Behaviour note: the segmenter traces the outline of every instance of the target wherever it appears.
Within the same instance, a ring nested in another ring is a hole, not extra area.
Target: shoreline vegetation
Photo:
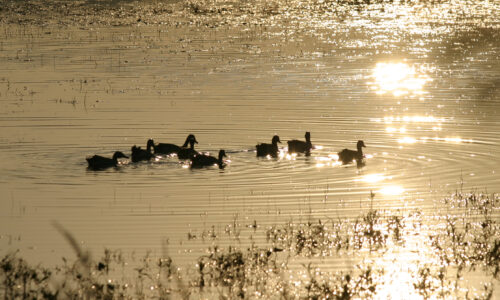
[[[162,257],[144,256],[132,270],[127,270],[135,263],[126,260],[120,250],[106,250],[100,259],[92,259],[89,252],[81,248],[75,237],[59,224],[53,224],[73,248],[77,258],[73,263],[63,257],[63,264],[52,268],[28,263],[15,252],[7,254],[0,259],[0,296],[4,299],[225,299],[345,299],[398,297],[403,295],[426,299],[494,299],[500,274],[500,224],[498,220],[500,205],[500,195],[475,192],[457,192],[443,199],[440,204],[446,214],[427,215],[417,210],[405,212],[371,209],[354,219],[326,218],[261,227],[257,223],[241,224],[235,220],[223,233],[208,230],[187,233],[184,245],[188,248],[191,241],[201,241],[206,247],[205,254],[184,266],[178,266],[164,249]],[[247,238],[241,229],[248,229],[255,234],[264,234],[265,241],[261,246],[254,242],[249,246],[241,241]],[[330,272],[326,266],[329,260],[334,260],[333,264],[351,264],[346,271]],[[229,239],[231,243],[222,243],[222,239]]]

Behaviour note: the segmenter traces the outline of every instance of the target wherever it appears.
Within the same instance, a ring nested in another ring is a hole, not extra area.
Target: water
[[[447,215],[435,201],[455,190],[498,192],[499,109],[500,51],[498,3],[422,5],[418,6],[400,4],[363,6],[360,10],[350,6],[315,7],[302,10],[301,3],[288,6],[277,3],[277,13],[262,17],[230,15],[226,24],[213,15],[187,14],[192,23],[118,26],[95,25],[77,26],[1,25],[0,128],[0,169],[0,248],[3,252],[18,248],[30,260],[56,264],[62,256],[73,256],[71,248],[52,225],[55,220],[74,234],[84,247],[98,253],[105,247],[140,253],[152,250],[159,254],[166,240],[169,250],[181,259],[185,256],[183,243],[190,231],[198,234],[213,227],[219,233],[236,219],[247,225],[256,223],[261,227],[311,218],[351,218],[373,207],[401,211],[418,209],[430,214]],[[225,148],[229,159],[226,169],[191,170],[176,158],[161,158],[149,163],[127,164],[101,172],[87,171],[85,157],[96,154],[111,156],[116,149],[129,154],[131,145],[146,146],[146,139],[181,144],[189,133],[196,134],[198,150],[214,154]],[[301,138],[310,130],[315,149],[310,157],[256,158],[254,147],[259,142],[269,143],[275,133],[284,141]],[[354,165],[340,166],[334,155],[344,148],[355,149],[356,140],[365,140],[366,165],[359,169]]]

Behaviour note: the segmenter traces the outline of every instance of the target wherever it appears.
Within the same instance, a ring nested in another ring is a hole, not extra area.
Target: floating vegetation
[[[480,2],[474,4],[469,1],[454,1],[452,8],[444,11],[442,7],[450,8],[450,1],[433,1],[421,0],[403,1],[381,0],[341,0],[325,1],[321,0],[301,1],[296,0],[280,1],[216,1],[200,0],[178,1],[29,1],[21,1],[3,0],[0,15],[5,23],[29,25],[80,25],[84,26],[99,25],[111,25],[115,26],[136,25],[161,24],[175,25],[184,24],[213,27],[225,25],[270,25],[275,24],[277,20],[296,19],[313,19],[316,25],[323,23],[317,17],[324,15],[325,21],[329,23],[333,17],[357,16],[364,13],[376,18],[376,14],[386,16],[386,10],[390,13],[399,9],[410,10],[416,15],[421,15],[428,18],[436,14],[437,20],[449,19],[455,21],[455,16],[464,16],[486,22],[496,22],[495,15],[498,8],[492,3],[485,5]]]
[[[170,256],[154,257],[149,253],[138,261],[127,261],[120,251],[105,250],[102,258],[95,260],[76,242],[75,238],[60,225],[54,225],[68,241],[77,255],[77,260],[72,263],[63,258],[64,264],[51,269],[40,265],[31,266],[15,252],[5,255],[0,263],[0,294],[5,299],[189,299],[194,296],[210,299],[345,299],[382,297],[392,285],[401,285],[408,289],[408,295],[417,295],[425,299],[434,298],[492,299],[500,276],[500,246],[498,216],[500,200],[498,194],[470,193],[457,193],[443,200],[444,206],[450,213],[435,225],[435,218],[419,212],[396,213],[371,209],[352,220],[310,220],[306,222],[292,222],[270,226],[261,232],[266,237],[262,245],[242,246],[238,239],[245,235],[236,218],[225,230],[226,235],[218,236],[212,226],[206,253],[187,266],[177,267]],[[415,258],[407,261],[404,268],[394,273],[392,253],[407,251],[417,253]],[[339,268],[332,270],[317,261],[327,259],[351,260],[358,256],[346,270]],[[473,285],[467,280],[478,269],[482,275],[480,282]],[[216,246],[225,237],[231,237],[237,245]],[[255,221],[246,227],[255,235],[261,230]],[[424,242],[425,248],[410,248],[418,238]],[[426,232],[423,223],[437,227]],[[189,233],[189,241],[194,242],[197,234]],[[401,278],[409,280],[405,287]]]

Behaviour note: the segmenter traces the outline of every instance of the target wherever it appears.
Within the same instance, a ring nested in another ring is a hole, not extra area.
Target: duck
[[[211,156],[203,154],[198,154],[192,157],[191,158],[191,168],[199,168],[211,166],[216,165],[221,169],[223,169],[225,165],[223,159],[226,155],[225,150],[220,149],[219,154],[218,153],[218,158]]]
[[[152,149],[154,144],[152,140],[148,140],[147,145],[147,149],[145,150],[140,147],[135,146],[137,145],[132,146],[131,151],[132,153],[131,158],[132,162],[136,162],[143,161],[143,160],[148,161],[155,156],[152,152]]]
[[[118,159],[121,158],[128,158],[128,156],[124,155],[121,151],[116,151],[111,158],[104,157],[99,155],[95,155],[91,157],[87,157],[86,160],[88,163],[88,168],[94,170],[100,170],[105,169],[110,167],[114,167],[118,166]]]
[[[263,143],[259,144],[256,145],[257,155],[257,157],[260,157],[269,155],[273,157],[277,157],[278,155],[278,147],[277,143],[281,143],[280,139],[278,135],[274,135],[272,139],[272,143],[270,144]]]
[[[310,152],[313,147],[310,138],[310,132],[305,132],[305,137],[306,141],[295,140],[291,140],[287,142],[288,146],[288,152],[291,153],[305,153],[306,155],[310,155]]]
[[[195,150],[194,151],[194,146],[195,142],[196,144],[198,143],[195,138],[194,135],[191,135],[192,137],[188,139],[181,149],[177,152],[177,155],[179,159],[190,159],[196,155],[200,154]],[[189,147],[187,147],[187,143],[189,143]]]
[[[360,165],[361,164],[364,157],[362,150],[362,147],[366,147],[364,143],[364,141],[360,140],[357,143],[357,151],[348,149],[343,149],[342,151],[338,152],[339,159],[343,164],[347,164],[353,162],[351,161],[356,160],[357,164]]]
[[[154,153],[157,154],[166,154],[164,155],[176,154],[183,148],[187,147],[191,140],[195,143],[199,143],[196,140],[195,136],[193,134],[189,134],[186,139],[184,145],[180,146],[174,144],[166,143],[159,143],[155,145],[153,140],[151,139],[150,139],[153,146]]]

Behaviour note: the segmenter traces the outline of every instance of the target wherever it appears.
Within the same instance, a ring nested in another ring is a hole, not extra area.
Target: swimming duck
[[[293,153],[305,153],[306,155],[310,155],[310,152],[312,148],[312,144],[310,138],[310,132],[305,132],[305,137],[306,141],[294,140],[288,141],[288,152]]]
[[[145,150],[140,147],[138,147],[134,145],[131,149],[132,153],[131,158],[132,162],[137,162],[145,160],[149,160],[154,157],[154,153],[153,155],[152,150],[154,144],[152,140],[148,140],[147,145],[147,149]]]
[[[112,158],[102,157],[104,156],[95,155],[92,157],[87,157],[86,159],[88,163],[88,168],[94,170],[100,170],[105,169],[111,167],[116,167],[118,164],[118,158],[129,158],[121,152],[117,151],[113,154]]]
[[[263,143],[259,144],[256,145],[257,152],[257,156],[259,157],[261,156],[265,156],[269,155],[273,157],[277,157],[278,155],[278,147],[277,143],[281,143],[280,139],[278,135],[274,135],[272,139],[272,143],[270,144]]]
[[[196,140],[195,136],[193,134],[189,134],[186,139],[184,145],[180,146],[174,144],[166,143],[160,143],[155,145],[152,139],[150,140],[153,144],[154,153],[157,154],[164,154],[168,155],[172,154],[176,154],[183,148],[187,147],[190,142],[193,143],[198,143]]]
[[[366,147],[363,141],[359,140],[357,143],[357,151],[352,150],[348,149],[343,149],[342,151],[338,152],[339,159],[343,164],[347,164],[352,162],[354,159],[359,165],[362,161],[364,157],[363,155],[362,148],[362,147]]]
[[[198,143],[195,138],[194,135],[191,135],[191,138],[187,137],[189,138],[183,146],[177,153],[178,158],[181,159],[189,159],[198,154],[200,154],[198,152],[194,150],[194,146],[195,142],[196,144]],[[189,147],[187,147],[187,143],[189,143]]]
[[[200,168],[209,166],[218,165],[220,169],[224,168],[223,156],[224,157],[226,157],[225,150],[220,150],[219,153],[218,158],[211,156],[203,154],[198,154],[192,157],[191,158],[191,168]]]

